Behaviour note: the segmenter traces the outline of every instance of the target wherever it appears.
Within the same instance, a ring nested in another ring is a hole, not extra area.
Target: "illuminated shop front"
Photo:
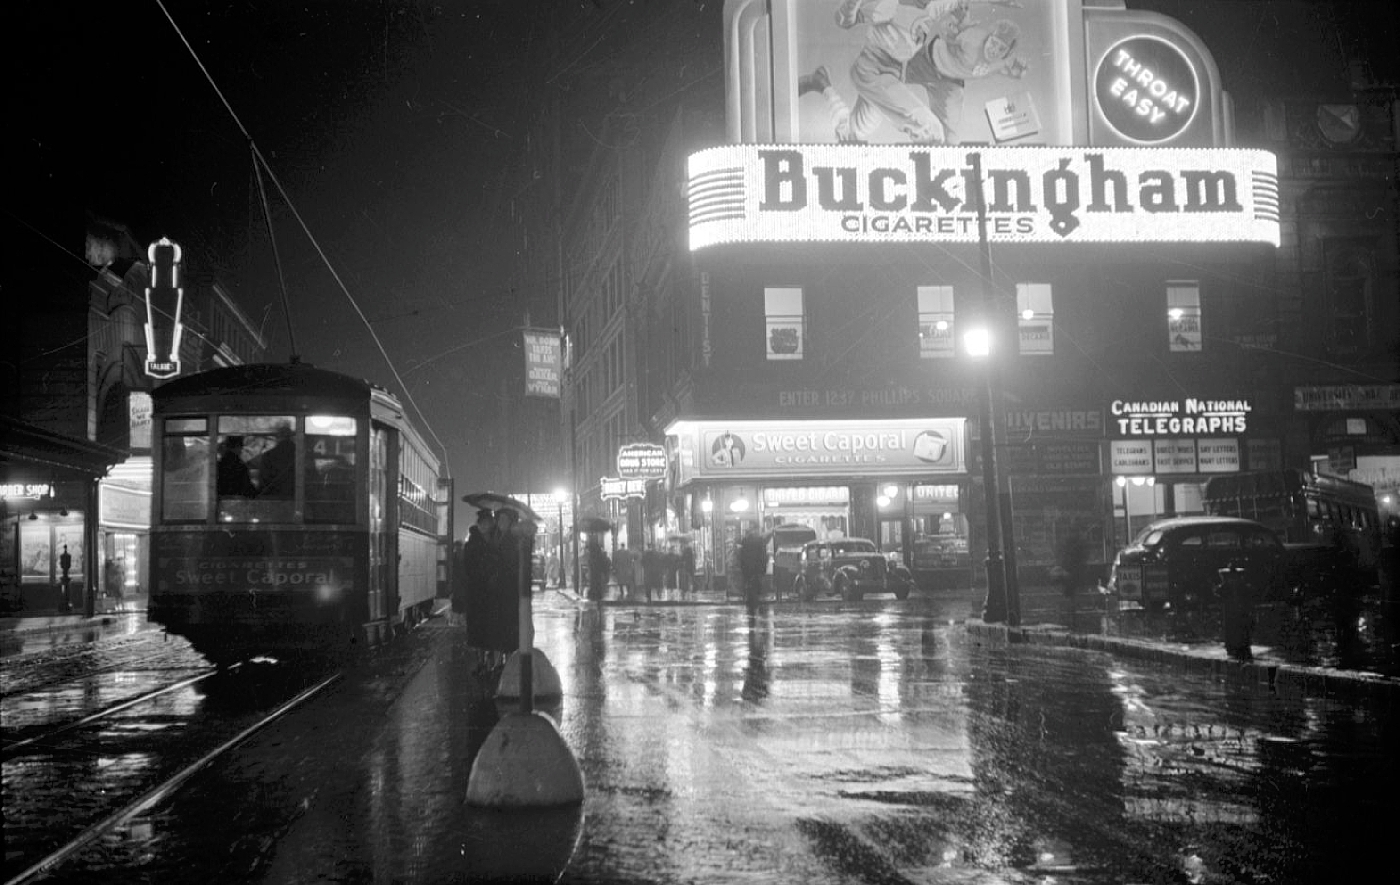
[[[97,480],[121,455],[114,450],[88,441],[72,439],[22,422],[0,418],[0,610],[17,615],[90,611],[94,554]]]
[[[692,511],[692,524],[701,527],[702,545],[713,554],[717,574],[725,575],[731,553],[740,538],[751,529],[767,534],[780,525],[805,525],[820,539],[865,537],[907,557],[925,550],[923,562],[931,568],[946,565],[927,550],[949,550],[948,568],[967,565],[954,554],[968,551],[967,524],[962,505],[967,496],[966,420],[962,418],[823,420],[792,419],[675,421],[666,431],[675,455],[675,493]]]
[[[1253,398],[1221,396],[1207,397],[1178,396],[1152,399],[1113,399],[1108,405],[1109,459],[1115,520],[1115,537],[1120,544],[1152,520],[1161,516],[1203,513],[1203,489],[1212,476],[1251,470],[1274,470],[1284,466],[1283,439],[1262,429]]]

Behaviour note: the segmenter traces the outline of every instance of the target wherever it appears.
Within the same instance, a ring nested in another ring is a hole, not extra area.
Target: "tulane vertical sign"
[[[524,332],[524,343],[526,374],[526,395],[559,398],[561,394],[561,372],[562,358],[561,337],[558,331],[527,328]]]
[[[176,377],[181,371],[180,353],[183,330],[183,290],[180,280],[182,253],[180,246],[165,237],[147,247],[150,269],[150,284],[145,290],[147,315],[145,329],[147,352],[145,371],[148,376],[162,380]]]

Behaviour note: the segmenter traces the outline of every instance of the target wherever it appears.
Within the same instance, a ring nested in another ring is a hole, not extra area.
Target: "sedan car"
[[[1175,610],[1201,609],[1217,602],[1220,570],[1229,567],[1243,568],[1246,586],[1254,600],[1261,600],[1275,591],[1281,579],[1286,554],[1284,545],[1269,528],[1251,520],[1227,517],[1196,516],[1171,518],[1153,522],[1114,557],[1109,586],[1122,600],[1153,608],[1169,607]]]
[[[800,599],[811,599],[820,594],[835,593],[848,600],[858,600],[866,593],[892,593],[900,600],[907,598],[914,584],[912,575],[903,563],[891,560],[879,550],[873,541],[859,538],[846,538],[838,540],[809,542],[804,544],[798,560],[794,591]]]

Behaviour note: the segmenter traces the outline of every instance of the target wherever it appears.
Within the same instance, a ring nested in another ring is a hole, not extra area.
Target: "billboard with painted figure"
[[[1196,35],[1178,21],[1151,11],[1131,9],[1121,0],[878,0],[727,0],[725,9],[728,122],[731,143],[1120,146],[1229,147],[1228,104],[1212,56]]]
[[[1060,4],[1043,0],[830,0],[787,4],[783,16],[775,4],[775,22],[785,23],[792,38],[795,84],[797,141],[809,143],[829,142],[958,144],[966,141],[1041,143],[1054,139],[1059,106],[1067,101],[1054,77],[1056,53],[1054,20]]]

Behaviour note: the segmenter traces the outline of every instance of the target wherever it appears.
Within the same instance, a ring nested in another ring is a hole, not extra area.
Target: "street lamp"
[[[712,565],[714,546],[714,542],[712,526],[712,515],[714,504],[708,496],[701,502],[701,508],[704,516],[706,539],[705,564],[705,588],[707,593],[712,592]]]
[[[564,503],[567,497],[567,491],[560,486],[553,491],[553,496],[558,508],[558,572],[557,587],[562,589],[564,585],[565,558],[564,537]]]
[[[988,588],[983,614],[984,621],[1018,626],[1020,622],[1019,596],[1014,563],[1009,566],[1003,551],[1003,536],[1010,540],[1011,512],[1009,494],[1003,496],[997,462],[998,450],[1001,441],[1003,400],[998,366],[993,351],[996,340],[995,330],[1001,328],[991,278],[991,259],[987,228],[986,202],[982,179],[982,155],[975,151],[966,155],[971,172],[968,197],[975,203],[978,223],[981,287],[981,326],[974,326],[964,333],[964,345],[969,356],[983,360],[984,395],[979,398],[978,415],[986,514],[987,552],[986,567]]]

